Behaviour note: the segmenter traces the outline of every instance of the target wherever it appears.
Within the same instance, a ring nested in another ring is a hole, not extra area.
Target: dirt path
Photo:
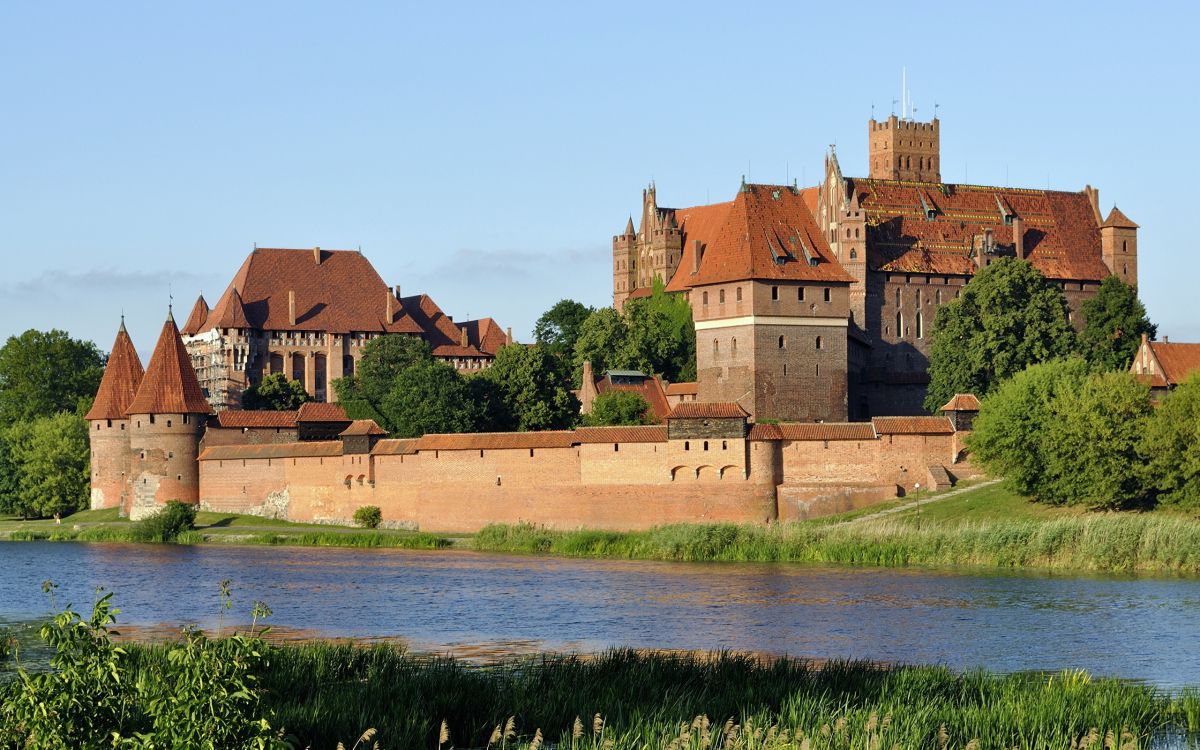
[[[841,522],[831,525],[833,526],[854,524],[869,520],[874,520],[913,509],[920,505],[929,505],[965,493],[996,484],[1003,480],[999,479],[989,479],[984,481],[957,488],[944,493],[918,499],[913,501]]]

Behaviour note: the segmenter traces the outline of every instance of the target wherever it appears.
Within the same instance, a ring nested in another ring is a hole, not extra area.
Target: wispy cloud
[[[486,283],[487,279],[499,277],[508,278],[526,278],[532,274],[546,272],[560,274],[580,265],[590,265],[607,266],[608,261],[601,247],[597,246],[588,248],[572,248],[557,252],[535,252],[519,250],[485,250],[470,248],[460,249],[425,268],[415,270],[419,276],[432,278],[452,274],[458,277],[474,277],[481,283]]]
[[[201,283],[217,277],[184,270],[150,270],[128,271],[109,268],[80,271],[58,270],[44,272],[32,278],[0,282],[0,292],[8,295],[37,298],[74,296],[82,290],[92,294],[98,292],[107,292],[116,294],[133,289],[144,290],[153,288],[167,291],[170,286],[187,295]]]

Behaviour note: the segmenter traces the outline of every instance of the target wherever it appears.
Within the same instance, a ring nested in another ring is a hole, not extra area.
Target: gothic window
[[[901,305],[901,292],[899,288],[895,289],[895,305],[898,309]]]
[[[737,350],[737,343],[736,338],[731,338],[731,354],[736,354]]]
[[[815,340],[815,347],[818,351],[822,349],[822,336],[817,336]]]
[[[708,303],[708,293],[709,292],[705,291],[702,294],[702,305],[707,307]]]
[[[859,239],[860,235],[860,229],[855,227],[854,232],[854,237],[855,239]]]
[[[781,335],[778,338],[778,348],[783,349],[785,348],[785,337]]]
[[[919,310],[916,314],[916,336],[919,340],[923,338],[923,315]]]
[[[719,341],[715,339],[713,341],[713,355],[715,359],[719,354]]]
[[[851,248],[849,256],[851,260],[855,260],[857,258],[857,254],[856,250],[852,249]]]
[[[941,290],[935,290],[935,304],[941,305]]]
[[[896,337],[899,338],[903,335],[903,314],[898,311],[895,317]]]

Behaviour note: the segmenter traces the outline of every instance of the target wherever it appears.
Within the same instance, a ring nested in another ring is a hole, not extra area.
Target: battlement
[[[885,130],[940,133],[940,120],[935,117],[931,122],[922,122],[909,119],[901,119],[892,114],[887,120],[879,121],[872,118],[869,122],[871,131]]]

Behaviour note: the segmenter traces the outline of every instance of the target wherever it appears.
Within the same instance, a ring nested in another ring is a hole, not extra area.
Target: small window
[[[690,441],[685,441],[684,444],[684,450],[689,452],[690,448]]]
[[[708,304],[708,293],[709,292],[705,291],[702,294],[702,305],[707,306]]]
[[[851,260],[855,260],[857,258],[857,254],[856,250],[852,249],[851,248],[849,255],[849,256]]]
[[[108,420],[107,421],[107,427],[111,428],[112,426],[112,420],[110,419]]]
[[[709,450],[709,445],[708,441],[704,441],[703,444],[703,448],[704,452]]]
[[[731,338],[731,354],[736,354],[737,350],[737,342],[736,338]]]
[[[149,423],[153,425],[155,422],[155,415],[151,414],[149,416]]]
[[[786,344],[785,337],[782,335],[778,337],[778,348],[784,349]]]
[[[715,339],[713,341],[713,356],[716,357],[719,355],[719,341]]]
[[[804,287],[798,287],[798,301],[804,302],[805,297],[805,292]]]
[[[923,315],[919,310],[916,314],[916,336],[919,340],[923,338]]]
[[[727,441],[722,440],[722,450],[727,450]]]
[[[619,444],[614,442],[613,447],[614,452],[618,452],[619,450]]]
[[[815,347],[818,351],[822,349],[822,336],[817,336],[815,340]]]
[[[829,303],[831,300],[831,288],[824,288],[823,297],[824,295],[824,302]]]
[[[736,301],[742,301],[742,289],[740,286],[735,289],[735,297]]]
[[[779,290],[778,286],[771,286],[771,299],[776,302],[779,298]]]
[[[167,421],[167,425],[166,425],[168,428],[172,427],[172,420],[168,419]]]
[[[720,289],[718,293],[718,301],[721,305],[725,303],[725,289]]]

